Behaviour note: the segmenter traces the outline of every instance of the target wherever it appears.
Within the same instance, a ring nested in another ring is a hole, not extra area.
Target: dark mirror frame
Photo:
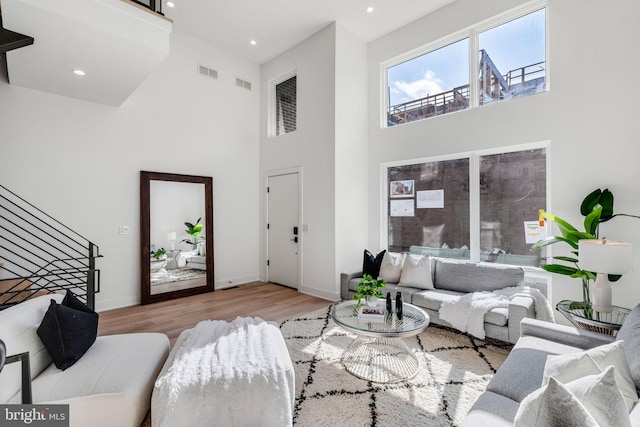
[[[213,236],[213,185],[211,177],[196,176],[164,173],[140,171],[140,194],[141,226],[140,230],[141,244],[141,304],[146,304],[169,300],[214,291],[214,259]],[[150,187],[151,181],[168,181],[189,183],[204,184],[205,210],[205,218],[206,272],[206,285],[180,290],[161,293],[152,295],[150,287],[150,194]]]

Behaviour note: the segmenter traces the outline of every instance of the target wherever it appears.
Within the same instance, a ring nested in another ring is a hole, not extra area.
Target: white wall
[[[258,150],[259,96],[259,67],[205,43],[174,31],[171,40],[171,53],[167,59],[132,95],[120,108],[114,108],[0,83],[0,182],[99,245],[104,257],[97,264],[102,270],[101,292],[96,296],[98,310],[136,304],[140,302],[139,170],[213,176],[215,273],[216,288],[258,279],[258,214],[259,154]],[[219,80],[201,77],[197,72],[197,63],[219,70]],[[249,91],[235,87],[235,76],[253,82],[253,90]],[[119,225],[129,225],[131,235],[118,235]]]
[[[303,292],[327,298],[333,298],[334,246],[335,242],[334,197],[334,146],[335,124],[334,110],[335,100],[335,26],[331,24],[261,67],[261,108],[260,131],[261,149],[260,168],[263,173],[300,166],[303,172],[302,203],[302,222],[310,227],[308,231],[303,231],[301,236],[302,258],[302,281],[299,288]],[[297,75],[297,131],[274,137],[267,137],[268,97],[269,82],[295,70]],[[261,275],[266,279],[266,251],[261,254]],[[266,228],[261,227],[261,246],[264,250]],[[266,225],[263,196],[261,213]],[[267,187],[263,181],[262,190]]]
[[[356,271],[361,267],[363,259],[363,251],[367,246],[367,234],[369,217],[367,196],[368,176],[367,154],[368,150],[367,127],[367,112],[366,108],[367,92],[367,70],[366,66],[367,52],[366,44],[339,24],[336,24],[336,80],[335,91],[336,95],[335,108],[336,133],[335,140],[335,215],[336,219],[335,230],[335,261],[336,269],[333,284],[339,295],[339,273]]]
[[[458,1],[389,35],[370,43],[368,60],[369,94],[369,209],[372,214],[369,227],[369,245],[373,248],[380,244],[381,222],[379,210],[381,188],[379,165],[384,162],[454,153],[547,140],[551,140],[551,180],[550,211],[574,223],[581,224],[579,205],[585,195],[596,188],[609,188],[616,197],[615,212],[640,214],[639,124],[637,117],[640,86],[631,83],[640,63],[640,53],[636,45],[640,37],[640,27],[635,23],[640,13],[640,3],[634,0],[621,0],[614,5],[597,1],[552,1],[548,4],[550,92],[385,129],[380,129],[380,63],[396,56],[505,11],[524,2],[513,0],[497,0],[490,2]],[[601,226],[601,236],[635,243],[634,273],[626,275],[614,286],[613,301],[616,306],[633,307],[640,301],[640,219],[616,218]],[[563,299],[581,299],[581,284],[579,280],[553,275],[553,304]]]

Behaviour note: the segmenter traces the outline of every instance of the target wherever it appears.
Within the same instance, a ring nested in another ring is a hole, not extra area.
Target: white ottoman
[[[294,369],[285,342],[277,325],[255,318],[238,318],[231,323],[220,321],[204,321],[180,334],[159,375],[152,394],[151,411],[152,427],[186,426],[291,426],[295,393]]]

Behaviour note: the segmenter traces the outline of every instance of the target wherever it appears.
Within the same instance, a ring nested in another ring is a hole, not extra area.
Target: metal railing
[[[100,270],[96,268],[96,259],[101,257],[98,246],[6,188],[0,185],[0,309],[19,303],[25,300],[51,292],[70,290],[91,308],[95,307],[95,295],[100,289]]]
[[[130,1],[148,9],[161,15],[164,16],[164,14],[162,11],[162,1],[150,0],[130,0]]]
[[[388,121],[390,125],[408,122],[443,114],[468,108],[469,104],[469,85],[463,85],[448,91],[429,96],[388,107]]]

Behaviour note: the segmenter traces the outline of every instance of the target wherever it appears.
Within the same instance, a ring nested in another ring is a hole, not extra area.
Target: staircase
[[[0,54],[4,54],[8,51],[16,49],[30,45],[34,43],[34,38],[29,36],[24,35],[13,31],[8,30],[3,27],[2,20],[1,9],[0,12]]]
[[[95,308],[95,293],[99,292],[100,270],[96,268],[96,259],[101,257],[98,246],[1,185],[0,186],[0,310],[31,298],[52,292],[71,291],[91,308]]]

